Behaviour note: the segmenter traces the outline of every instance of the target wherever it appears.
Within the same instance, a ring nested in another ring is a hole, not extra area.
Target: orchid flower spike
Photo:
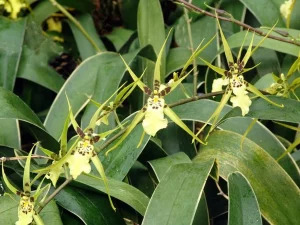
[[[124,59],[120,56],[133,80],[138,83],[137,85],[148,97],[146,105],[137,113],[123,135],[113,147],[106,151],[106,155],[111,151],[115,149],[130,133],[141,120],[143,120],[142,125],[144,129],[144,132],[151,136],[155,136],[158,131],[167,127],[168,121],[165,115],[188,133],[195,139],[202,144],[206,144],[197,137],[181,120],[171,109],[165,102],[164,97],[173,91],[190,73],[178,77],[178,79],[172,79],[169,83],[165,84],[161,84],[161,75],[160,66],[163,53],[168,37],[167,37],[158,55],[154,70],[153,89],[152,90],[140,80],[128,65]],[[203,47],[201,49],[197,48],[197,52],[193,54],[187,63],[188,64],[205,49],[208,45],[213,39],[212,39]],[[183,68],[187,68],[186,64]],[[168,35],[169,36],[171,31],[170,31]]]
[[[35,210],[35,206],[37,205],[39,197],[43,192],[45,198],[50,189],[50,184],[48,184],[42,187],[43,180],[38,187],[35,192],[31,192],[30,173],[30,168],[32,149],[29,153],[25,163],[23,179],[23,191],[20,191],[11,184],[8,179],[5,173],[4,168],[4,164],[2,161],[2,171],[3,179],[8,189],[14,194],[20,197],[20,199],[18,207],[18,219],[15,224],[18,225],[26,225],[30,224],[34,221],[38,224],[43,224],[42,220]]]
[[[249,83],[245,80],[243,74],[248,71],[256,67],[257,65],[252,68],[245,68],[248,61],[252,55],[258,48],[273,30],[276,24],[270,30],[267,34],[258,44],[253,50],[252,48],[254,37],[254,33],[253,35],[248,48],[244,57],[241,59],[241,55],[243,47],[247,34],[244,39],[241,47],[238,54],[237,60],[238,61],[234,62],[233,56],[229,45],[224,35],[219,22],[217,14],[216,13],[217,22],[219,27],[221,38],[223,45],[229,69],[230,70],[226,70],[213,65],[203,59],[201,59],[206,65],[219,74],[223,76],[214,80],[212,86],[212,92],[221,91],[225,85],[226,86],[226,90],[217,109],[198,133],[198,135],[213,118],[214,120],[212,124],[211,131],[216,123],[219,115],[225,105],[229,99],[233,106],[234,107],[240,107],[243,117],[249,112],[249,108],[252,102],[248,94],[248,91],[264,99],[270,103],[279,107],[284,107],[274,102],[273,102],[265,96],[255,87]]]

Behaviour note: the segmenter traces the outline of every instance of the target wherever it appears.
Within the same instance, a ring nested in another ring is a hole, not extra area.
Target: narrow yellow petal
[[[253,93],[262,98],[268,102],[276,106],[280,107],[284,107],[284,105],[282,104],[278,104],[272,101],[264,95],[254,86],[249,83],[247,85],[247,90],[248,90]]]
[[[215,11],[215,13],[217,20],[218,28],[219,26],[222,41],[225,53],[225,54],[228,64],[230,63],[234,63],[233,57],[231,51],[231,50],[227,41],[224,35],[220,24],[219,21],[217,13]]]
[[[91,158],[93,163],[100,175],[105,185],[108,196],[111,206],[112,207],[115,212],[116,210],[116,209],[113,204],[110,194],[110,191],[106,175],[105,174],[104,168],[100,160],[97,155]]]
[[[118,140],[116,144],[108,150],[106,151],[105,155],[107,156],[109,152],[110,152],[116,148],[117,148],[120,143],[124,140],[125,140],[125,139],[135,127],[142,119],[144,116],[145,112],[142,111],[144,110],[140,110],[136,115],[131,123],[126,130],[122,137]]]
[[[188,128],[174,112],[175,111],[172,111],[168,106],[164,108],[164,113],[174,122],[180,127],[183,129],[195,139],[199,142],[205,145],[208,143],[205,143],[201,140]]]
[[[222,68],[220,68],[211,64],[205,60],[201,58],[200,58],[206,65],[219,74],[223,76],[225,76],[225,74],[226,70]]]

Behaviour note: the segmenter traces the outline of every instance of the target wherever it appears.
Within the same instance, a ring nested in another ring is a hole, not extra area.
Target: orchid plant
[[[19,225],[27,225],[34,221],[38,225],[42,225],[44,224],[41,218],[36,211],[36,206],[43,201],[50,188],[50,183],[42,187],[43,181],[41,181],[36,190],[36,191],[32,192],[31,187],[33,182],[30,182],[30,170],[32,150],[29,153],[25,163],[23,179],[23,191],[20,191],[11,184],[6,175],[4,170],[3,161],[2,164],[2,171],[3,179],[8,189],[15,195],[19,196],[20,200],[18,208],[18,221],[14,224]],[[39,198],[42,196],[42,199]]]
[[[175,73],[174,79],[171,79],[167,84],[161,84],[161,71],[160,69],[163,52],[168,38],[171,32],[170,31],[158,55],[154,70],[153,89],[152,90],[138,78],[138,77],[131,69],[124,59],[120,56],[133,80],[137,83],[137,85],[148,97],[147,102],[139,112],[135,116],[123,135],[118,141],[115,145],[106,151],[106,155],[111,151],[115,149],[130,133],[141,120],[144,131],[141,137],[141,139],[138,145],[139,146],[145,134],[155,136],[158,131],[167,127],[168,121],[165,117],[165,115],[199,142],[203,144],[206,144],[195,135],[180,119],[175,113],[166,103],[164,97],[174,91],[177,86],[181,84],[184,79],[189,75],[191,71],[185,75],[183,75],[183,71],[179,76]],[[206,45],[200,48],[201,43],[191,56],[184,67],[184,71],[188,67],[194,58],[198,56],[211,42],[215,38],[213,37]]]
[[[222,91],[224,85],[226,86],[224,94],[217,108],[203,127],[199,130],[197,134],[203,131],[207,124],[213,119],[213,122],[209,132],[211,132],[214,128],[214,127],[223,108],[230,98],[233,107],[239,107],[241,110],[242,116],[244,116],[249,112],[249,108],[252,102],[248,94],[248,91],[264,99],[270,103],[279,107],[283,107],[283,105],[280,105],[272,101],[260,92],[256,87],[249,83],[245,80],[243,74],[251,70],[259,65],[256,65],[251,68],[245,68],[248,61],[253,54],[268,36],[271,32],[275,26],[271,29],[263,39],[258,43],[254,49],[252,49],[253,42],[254,38],[254,33],[250,43],[245,55],[241,58],[243,47],[247,34],[246,35],[241,46],[237,57],[237,61],[235,62],[229,45],[225,37],[220,25],[217,14],[216,13],[217,23],[220,31],[221,39],[223,44],[226,60],[227,60],[228,70],[213,65],[205,60],[200,58],[207,66],[222,76],[222,77],[214,80],[212,86],[212,92]]]

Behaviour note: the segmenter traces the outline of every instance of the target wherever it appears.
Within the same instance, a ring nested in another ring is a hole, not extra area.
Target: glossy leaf
[[[273,25],[278,19],[278,26],[280,27],[284,27],[285,25],[280,13],[280,7],[275,4],[273,0],[241,0],[242,3],[247,7],[260,23],[263,26],[273,26]]]
[[[267,38],[260,46],[280,52],[286,53],[298,57],[299,51],[300,51],[300,47],[292,44],[278,41],[273,39]],[[244,39],[246,32],[247,31],[244,31],[237,33],[228,38],[228,42],[230,47],[233,48],[240,47]],[[288,32],[291,36],[296,37],[298,37],[300,32],[297,30],[281,28],[275,28],[283,32]],[[259,42],[263,39],[263,37],[255,35],[254,37],[253,46],[257,46]],[[251,35],[248,35],[245,40],[244,47],[249,46],[250,43],[252,38]],[[281,37],[280,35],[275,33],[274,31],[270,34]],[[269,31],[267,30],[262,30],[267,33]],[[274,22],[275,23],[276,19]]]
[[[253,190],[249,182],[242,174],[238,172],[233,173],[229,174],[228,179],[229,201],[229,220],[228,224],[231,225],[239,224],[252,225],[262,225],[261,215],[257,199]]]
[[[202,122],[206,122],[212,114],[216,109],[219,103],[214,101],[208,100],[199,100],[201,101],[191,102],[187,104],[175,107],[174,112],[183,120],[189,120]],[[273,134],[263,125],[259,122],[257,122],[246,137],[253,141],[260,146],[266,151],[276,160],[280,155],[286,151],[284,147],[274,134]],[[243,135],[249,126],[252,121],[252,118],[240,117],[234,117],[236,118],[229,119],[223,123],[217,126],[221,129],[232,131]],[[299,186],[300,184],[299,171],[294,161],[293,161],[290,156],[283,158],[279,163],[295,181]],[[226,105],[223,109],[220,115],[220,118],[230,111],[231,107]],[[187,106],[189,110],[185,110]]]
[[[275,106],[274,105],[267,102],[263,99],[260,98],[253,100],[252,104],[251,104],[249,113],[244,116],[248,117],[261,119],[266,120],[273,120],[289,122],[295,123],[299,123],[300,121],[299,113],[300,107],[300,103],[296,100],[281,97],[275,96],[268,96],[269,99],[279,104],[283,104],[284,106],[283,108]],[[237,108],[233,108],[223,119],[222,117],[222,121],[226,120],[227,118],[241,116],[240,110]]]
[[[164,176],[154,192],[152,196],[143,221],[142,225],[154,225],[159,224],[163,225],[170,224],[174,225],[181,224],[192,224],[203,190],[205,184],[209,174],[214,164],[214,160],[209,160],[200,164],[185,163],[172,166]]]
[[[59,193],[55,199],[57,203],[65,209],[74,214],[78,217],[87,225],[101,224],[114,225],[118,224],[122,225],[124,222],[119,214],[113,211],[106,196],[98,193],[85,191],[81,189],[73,187],[66,187],[61,191]]]
[[[202,148],[201,152],[194,160],[195,163],[203,164],[203,163],[216,158],[219,164],[220,176],[227,180],[230,173],[237,171],[241,172],[248,180],[252,187],[257,197],[262,214],[266,220],[272,224],[297,224],[300,218],[297,209],[300,205],[299,198],[300,193],[299,189],[290,177],[285,172],[274,159],[261,148],[253,142],[246,139],[243,143],[243,151],[240,147],[242,136],[232,132],[226,131],[217,131],[209,136],[208,141],[210,144]],[[292,208],[289,206],[291,205],[295,206]]]
[[[153,170],[159,182],[160,181],[161,181],[166,173],[172,166],[183,163],[191,163],[191,161],[188,156],[184,153],[182,152],[178,152],[178,153],[162,158],[150,161],[149,163]]]
[[[69,112],[65,95],[66,93],[68,95],[73,112],[75,116],[83,109],[88,102],[90,97],[97,102],[102,103],[108,99],[117,89],[122,78],[126,70],[124,64],[118,54],[105,52],[91,57],[85,60],[72,74],[59,92],[50,109],[44,123],[49,132],[54,138],[58,139],[63,129],[64,122]],[[83,128],[87,127],[90,121],[89,120],[97,109],[94,104],[90,104],[87,108],[83,116],[81,127]],[[133,60],[138,53],[142,54],[142,49],[124,56],[129,61]]]
[[[138,21],[137,25],[138,29],[139,42],[141,47],[144,47],[148,45],[152,45],[157,57],[161,49],[166,38],[164,26],[164,22],[160,2],[159,0],[140,0],[138,7],[137,21]],[[149,69],[146,61],[144,68],[148,68],[144,77],[147,82],[144,82],[152,89],[153,77],[153,73]],[[161,61],[160,74],[165,74],[166,54],[166,49],[162,56]],[[163,75],[161,77],[160,83],[164,83]]]
[[[124,202],[130,206],[142,215],[144,215],[147,206],[149,201],[149,198],[144,194],[137,189],[123,182],[112,179],[108,179],[108,184],[110,188],[110,192],[111,196],[116,198]],[[107,191],[106,190],[105,184],[103,182],[100,178],[89,175],[81,175],[76,179],[76,183],[73,184],[80,187],[84,187],[87,189],[97,190],[103,192]]]
[[[83,35],[82,31],[78,29],[78,28],[73,22],[69,21],[68,23],[72,31],[82,60],[84,60],[91,56],[92,56],[98,53],[94,46],[93,46],[87,38]],[[78,21],[84,28],[91,38],[102,52],[106,50],[106,49],[99,36],[94,25],[93,20],[90,14],[84,14],[76,18]]]

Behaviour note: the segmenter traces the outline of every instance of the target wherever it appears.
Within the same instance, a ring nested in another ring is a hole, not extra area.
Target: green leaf
[[[249,182],[242,174],[238,172],[233,173],[229,174],[228,179],[229,201],[229,220],[228,224],[231,225],[241,224],[246,225],[262,225],[262,221],[259,206],[254,192]]]
[[[145,216],[142,225],[154,225],[158,224],[162,225],[173,224],[171,225],[184,224],[192,224],[203,190],[205,184],[209,174],[215,161],[211,159],[201,164],[184,163],[172,166],[164,176],[154,192],[151,199]]]
[[[202,17],[196,21],[191,23],[192,38],[193,42],[193,47],[196,48],[201,42],[203,40],[202,46],[203,46],[215,35],[216,31],[216,20],[213,18],[206,16]],[[179,20],[178,24],[175,28],[175,40],[177,44],[181,47],[185,47],[190,50],[190,46],[188,38],[187,29],[187,25],[184,16],[182,16]],[[212,42],[208,47],[201,52],[200,57],[201,57],[209,61],[212,61],[217,51],[217,41],[216,39],[212,41]]]
[[[126,29],[121,27],[115,27],[112,32],[104,36],[106,37],[112,42],[116,50],[116,51],[120,52],[119,51],[122,47],[127,42],[134,32],[131,30]]]
[[[41,29],[40,25],[36,23],[33,17],[29,17],[28,22],[26,27],[26,31],[24,39],[24,44],[21,57],[17,75],[19,79],[20,78],[26,79],[36,83],[49,89],[57,93],[64,83],[64,79],[56,72],[54,68],[50,67],[48,63],[55,57],[57,57],[63,50],[61,46],[60,46],[48,37],[45,37]]]
[[[13,119],[1,119],[0,122],[2,127],[5,127],[5,129],[1,129],[0,132],[0,145],[10,147],[16,149],[21,149],[21,141],[20,132],[17,120]]]
[[[259,119],[268,120],[274,120],[288,122],[296,123],[300,123],[299,110],[300,112],[300,103],[296,100],[281,97],[277,96],[267,96],[270,100],[279,104],[283,104],[284,106],[283,108],[275,106],[261,98],[254,99],[251,105],[249,113],[244,116],[246,117],[255,118]],[[239,108],[234,108],[227,114],[223,117],[221,121],[225,120],[232,117],[237,117],[241,116],[241,112]]]
[[[300,216],[297,209],[300,207],[299,196],[300,194],[299,189],[293,181],[273,158],[257,145],[253,142],[247,139],[243,142],[243,151],[240,147],[242,136],[232,132],[226,131],[216,131],[210,135],[208,139],[209,145],[202,147],[200,154],[193,160],[201,165],[209,160],[217,159],[219,166],[220,176],[227,180],[230,173],[237,171],[241,172],[249,181],[257,197],[262,214],[267,221],[272,224],[297,224],[300,219]]]
[[[125,66],[118,54],[106,52],[91,57],[87,59],[78,66],[61,89],[53,103],[44,122],[45,126],[49,132],[54,138],[58,139],[63,129],[64,122],[69,112],[65,95],[65,92],[68,96],[75,117],[85,106],[88,102],[90,97],[97,102],[102,103],[108,99],[117,89],[121,80],[126,70]],[[87,108],[84,113],[81,125],[83,129],[88,126],[90,119],[97,109],[95,105],[91,103]],[[123,56],[128,62],[132,61],[137,55],[142,53],[145,48]]]
[[[183,120],[189,120],[193,121],[206,122],[212,114],[216,109],[219,103],[214,101],[208,100],[200,100],[195,102],[191,102],[174,108],[174,112]],[[263,125],[259,122],[257,122],[248,134],[247,138],[253,141],[261,147],[267,152],[275,159],[282,155],[286,150],[279,140]],[[249,126],[252,122],[252,118],[242,117],[234,117],[217,126],[221,129],[232,131],[243,135]],[[295,163],[290,156],[288,156],[279,161],[280,164],[295,181],[299,186],[300,184],[299,171]],[[231,107],[226,104],[220,115],[220,118],[230,111]],[[188,108],[190,110],[185,110]]]
[[[134,128],[123,142],[118,145],[116,149],[112,151],[106,156],[105,155],[106,150],[114,146],[119,139],[113,142],[109,145],[104,150],[99,153],[99,155],[104,166],[106,175],[117,180],[123,180],[145,147],[151,137],[148,134],[143,140],[139,147],[137,147],[143,131],[141,123]]]
[[[152,45],[157,56],[161,49],[165,40],[165,34],[163,14],[159,0],[140,0],[138,8],[138,33],[139,37],[140,47],[144,47],[148,45]],[[166,50],[162,54],[160,72],[162,74],[160,82],[164,84],[164,79],[166,63]],[[152,89],[153,77],[153,73],[150,71],[146,73],[144,78],[147,82],[145,83]]]
[[[190,57],[192,53],[189,49],[182,47],[176,47],[178,48],[173,48],[169,50],[167,57],[166,68],[166,76],[167,76],[180,69],[184,67],[185,63],[187,62]],[[196,61],[197,65],[205,65],[202,61],[197,58],[196,57]]]
[[[300,47],[292,44],[279,41],[273,39],[267,38],[259,47],[263,47],[288,54],[298,57],[300,49]],[[228,42],[230,47],[233,48],[240,47],[243,42],[246,32],[247,31],[244,31],[237,33],[228,38]],[[300,33],[299,30],[288,29],[282,28],[275,28],[283,32],[285,32],[289,33],[292,37],[298,37]],[[259,43],[264,37],[263,37],[256,35],[254,37],[253,46],[257,46]],[[248,35],[245,40],[244,47],[249,46],[250,43],[252,38],[252,35]],[[278,36],[282,38],[283,37],[273,31],[271,34],[275,36]],[[268,30],[262,29],[258,29],[267,33]],[[275,19],[274,24],[276,21]]]
[[[18,219],[18,208],[20,197],[16,195],[6,195],[0,197],[0,211],[1,223],[4,224],[10,225],[15,224],[15,223]],[[62,225],[62,220],[61,222],[59,211],[55,202],[56,201],[50,201],[50,203],[46,205],[46,207],[41,211],[40,215],[45,224],[50,225]]]
[[[69,21],[68,23],[73,33],[79,52],[82,60],[84,60],[91,56],[97,54],[97,50],[95,48],[83,34],[73,22]],[[91,38],[96,44],[100,49],[101,51],[105,51],[106,49],[99,36],[94,25],[93,19],[92,18],[90,14],[83,14],[76,18],[78,21],[84,28]]]
[[[247,7],[260,23],[263,26],[273,26],[276,21],[278,21],[278,26],[280,27],[284,27],[285,25],[280,13],[280,6],[276,5],[273,0],[241,0],[242,3]],[[284,2],[283,0],[282,3]]]
[[[108,179],[108,184],[110,188],[110,194],[114,197],[129,205],[130,206],[142,215],[144,215],[145,211],[149,201],[149,198],[144,194],[137,189],[123,182],[112,179]],[[101,179],[90,175],[82,175],[77,178],[75,183],[74,184],[74,185],[82,187],[84,186],[89,189],[97,190],[103,192],[107,191],[105,185]]]
[[[56,202],[65,209],[70,212],[74,214],[82,220],[86,225],[103,224],[110,225],[114,225],[118,224],[123,225],[124,223],[121,216],[117,213],[113,211],[113,210],[110,206],[108,199],[107,201],[107,196],[97,193],[83,190],[75,187],[68,186],[63,189],[59,193],[55,198]]]
[[[2,17],[0,19],[0,62],[1,66],[0,75],[0,86],[12,91],[14,87],[20,62],[22,51],[27,20],[28,19],[21,19],[17,21],[13,21]]]
[[[150,161],[149,163],[153,170],[159,182],[163,179],[163,177],[170,168],[175,165],[185,163],[191,163],[191,161],[190,159],[186,154],[182,152],[178,152],[178,153],[162,158]]]

